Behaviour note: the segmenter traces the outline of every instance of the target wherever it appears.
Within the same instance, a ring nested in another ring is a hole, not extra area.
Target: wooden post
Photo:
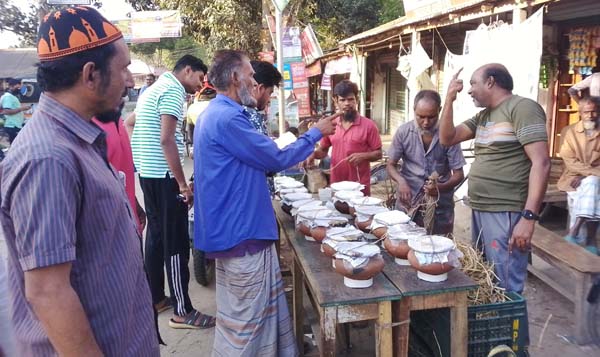
[[[293,290],[293,308],[294,330],[300,356],[304,354],[303,348],[304,346],[303,319],[304,321],[303,300],[303,282],[304,278],[299,264],[294,257],[292,270]]]
[[[456,357],[467,356],[468,348],[468,325],[467,302],[467,292],[455,292],[455,305],[450,308],[451,314],[451,356]]]
[[[320,356],[335,356],[336,352],[336,336],[337,314],[337,307],[325,307],[320,309],[320,323],[321,333],[320,340],[321,338],[320,349]]]
[[[408,357],[409,339],[409,330],[410,326],[409,322],[393,328],[394,354],[395,357]],[[394,306],[393,311],[393,322],[396,323],[408,320],[410,319],[410,297],[403,297],[400,301],[393,302]]]
[[[391,324],[392,322],[392,316],[391,301],[383,301],[378,304],[379,313],[378,314],[376,333],[376,357],[392,357],[393,353],[392,328]]]
[[[595,317],[590,308],[591,307],[587,300],[587,296],[592,285],[592,274],[579,273],[576,279],[575,306],[575,339],[579,345],[584,345],[592,342],[592,337],[588,327],[588,320],[595,318]]]

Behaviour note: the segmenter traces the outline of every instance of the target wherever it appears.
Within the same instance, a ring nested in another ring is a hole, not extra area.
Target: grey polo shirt
[[[47,95],[42,95],[35,113],[13,144],[5,160],[1,163],[0,218],[8,248],[8,270],[11,295],[12,318],[19,356],[52,356],[57,355],[45,331],[25,297],[24,272],[68,262],[72,263],[71,283],[80,300],[97,342],[106,356],[159,356],[159,350],[150,293],[143,266],[140,238],[137,233],[136,224],[122,184],[107,160],[104,132],[97,126],[85,120]]]

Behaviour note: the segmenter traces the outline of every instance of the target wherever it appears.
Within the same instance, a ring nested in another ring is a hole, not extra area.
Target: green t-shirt
[[[472,165],[469,174],[469,196],[470,204],[473,209],[491,212],[514,211],[521,211],[524,207],[528,193],[528,185],[531,163],[524,150],[524,146],[534,142],[547,141],[546,117],[542,107],[533,100],[514,95],[492,109],[486,108],[464,123],[471,130],[476,133],[474,146],[475,160]]]
[[[18,98],[12,94],[7,92],[0,97],[0,105],[2,109],[17,109],[21,107],[21,104]],[[5,121],[4,127],[11,128],[22,128],[24,120],[24,112],[20,112],[15,114],[10,115],[4,113]]]

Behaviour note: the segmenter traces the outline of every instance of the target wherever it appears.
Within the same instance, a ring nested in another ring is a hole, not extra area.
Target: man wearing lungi
[[[209,76],[218,93],[198,119],[199,124],[194,133],[195,219],[194,245],[207,253],[208,258],[216,259],[216,290],[217,316],[213,356],[294,356],[298,354],[288,308],[283,289],[278,259],[274,243],[279,237],[265,173],[278,172],[303,160],[310,155],[315,145],[323,136],[333,134],[335,129],[331,119],[322,119],[295,142],[281,151],[272,139],[257,131],[249,120],[250,114],[243,106],[257,107],[253,92],[257,85],[249,58],[242,51],[224,50],[216,53]]]
[[[464,176],[462,168],[466,163],[459,144],[448,147],[444,147],[439,143],[438,122],[441,105],[441,99],[438,93],[432,90],[422,90],[417,93],[414,103],[414,111],[415,119],[400,126],[394,136],[389,152],[390,159],[387,164],[387,171],[390,176],[397,184],[397,207],[406,211],[421,202],[417,199],[425,194],[436,198],[437,202],[434,219],[433,234],[449,234],[453,233],[454,215],[454,188],[463,180]],[[438,183],[433,185],[425,183],[433,172],[437,172],[439,178]],[[419,225],[423,225],[423,216],[419,211],[414,219]],[[401,169],[396,168],[400,159],[402,163]]]
[[[562,142],[560,152],[565,168],[557,185],[559,189],[568,193],[568,201],[571,220],[569,232],[565,239],[570,242],[581,245],[594,254],[598,254],[596,234],[600,217],[600,143],[599,112],[600,108],[598,98],[585,97],[579,101],[579,107],[580,121],[564,128],[561,134]],[[580,238],[580,228],[586,223],[587,234]]]
[[[546,188],[550,169],[545,118],[545,114],[541,106],[532,100],[512,94],[513,86],[512,76],[503,65],[491,63],[478,68],[471,77],[469,92],[476,106],[484,108],[472,118],[455,127],[453,121],[453,103],[463,87],[462,80],[458,79],[459,71],[450,82],[440,122],[440,142],[447,147],[473,138],[475,159],[469,173],[469,202],[472,209],[472,235],[474,243],[483,248],[486,258],[493,263],[499,285],[507,290],[519,293],[523,291],[527,274],[528,254],[535,225]]]

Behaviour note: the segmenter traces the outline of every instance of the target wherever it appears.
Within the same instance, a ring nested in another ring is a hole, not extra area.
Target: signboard
[[[47,4],[50,5],[89,5],[91,4],[91,0],[47,0]]]
[[[132,40],[143,39],[168,38],[181,37],[181,30],[183,25],[179,11],[175,10],[166,10],[164,11],[149,11],[133,12],[131,16],[131,26]]]
[[[308,25],[302,32],[300,35],[301,47],[302,56],[305,63],[309,65],[316,61],[316,59],[323,56],[323,52],[311,26],[312,25]]]
[[[275,55],[273,51],[268,51],[266,52],[259,52],[258,55],[258,60],[261,61],[265,61],[270,63],[273,64],[275,63]]]
[[[310,99],[309,88],[307,87],[300,88],[294,89],[294,94],[297,100],[298,114],[299,118],[311,116],[311,110]]]
[[[332,89],[331,82],[331,76],[328,74],[324,74],[322,77],[321,86],[321,90],[330,90]]]
[[[303,62],[290,63],[293,85],[293,89],[304,88],[308,88],[308,80],[306,76],[305,66]]]
[[[286,27],[282,37],[282,43],[283,47],[282,50],[284,59],[288,59],[288,62],[293,62],[300,61],[302,56],[301,44],[300,37],[300,27]]]

